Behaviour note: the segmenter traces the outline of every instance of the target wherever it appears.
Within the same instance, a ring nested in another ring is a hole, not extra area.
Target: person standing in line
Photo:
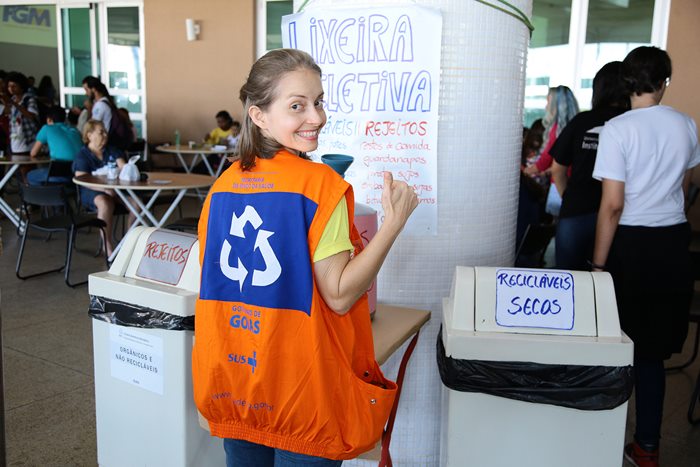
[[[593,177],[602,181],[602,196],[598,217],[592,267],[594,271],[608,270],[613,278],[621,327],[634,342],[635,396],[636,425],[634,440],[625,447],[624,454],[627,460],[638,467],[658,467],[665,384],[664,360],[681,350],[687,334],[689,310],[693,292],[693,281],[689,251],[691,231],[684,212],[685,192],[690,179],[691,169],[700,163],[697,128],[693,118],[660,103],[670,82],[672,71],[671,60],[666,52],[656,47],[639,47],[630,52],[623,61],[622,76],[630,96],[631,110],[607,122],[601,133]]]
[[[199,225],[201,285],[196,307],[197,322],[192,359],[195,403],[209,424],[212,435],[223,438],[228,466],[337,466],[371,448],[379,440],[395,398],[396,384],[385,378],[375,360],[366,292],[385,258],[418,202],[414,189],[385,171],[382,200],[385,216],[381,228],[365,248],[353,223],[353,188],[328,166],[310,161],[306,154],[317,149],[319,135],[326,122],[320,69],[309,54],[295,49],[278,49],[267,53],[254,64],[239,94],[245,109],[237,160],[217,179],[205,201]]]
[[[595,235],[596,220],[601,196],[601,183],[591,177],[596,158],[599,134],[605,122],[629,109],[629,98],[620,75],[622,63],[617,61],[604,65],[595,76],[593,82],[592,109],[578,114],[571,120],[558,137],[550,152],[554,159],[551,170],[554,184],[562,198],[562,204],[557,225],[555,240],[556,267],[560,269],[581,270],[590,270],[589,261],[592,257]]]
[[[527,175],[542,180],[546,188],[548,180],[550,186],[545,204],[545,211],[552,216],[558,216],[561,203],[561,199],[556,188],[551,186],[550,171],[553,159],[550,151],[558,137],[569,122],[579,111],[578,103],[572,91],[566,86],[560,86],[549,88],[543,124],[545,128],[544,139],[541,150],[535,163],[525,168],[523,172]]]
[[[39,125],[38,118],[38,106],[35,98],[27,94],[28,82],[26,77],[22,74],[18,72],[10,72],[7,76],[7,83],[9,95],[5,97],[4,106],[4,113],[9,117],[11,149],[13,155],[29,155],[31,148],[35,141]]]

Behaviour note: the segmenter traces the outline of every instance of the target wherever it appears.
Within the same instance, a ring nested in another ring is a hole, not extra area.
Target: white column
[[[442,315],[441,300],[448,295],[456,265],[513,265],[519,184],[519,164],[522,141],[522,116],[529,31],[522,22],[503,12],[473,0],[397,0],[368,3],[351,0],[312,0],[305,7],[309,9],[330,4],[355,8],[399,4],[417,4],[441,9],[443,16],[442,47],[438,143],[438,232],[436,236],[400,236],[380,273],[378,282],[380,302],[432,310],[432,320],[423,331],[408,368],[391,445],[391,452],[395,465],[423,467],[439,465],[440,407],[440,390],[442,385],[435,363],[435,342]],[[400,360],[400,350],[384,367],[388,377],[394,377]],[[531,0],[509,0],[512,4],[531,16]],[[490,0],[495,5],[508,8],[497,0]],[[347,465],[361,465],[361,461],[350,461]],[[303,2],[295,1],[295,12]]]

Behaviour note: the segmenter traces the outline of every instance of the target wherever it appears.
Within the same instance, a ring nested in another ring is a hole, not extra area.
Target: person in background
[[[109,134],[110,124],[111,126],[113,105],[108,91],[104,84],[97,78],[92,76],[88,76],[83,79],[82,84],[88,99],[85,105],[89,113],[89,118],[95,120],[101,121]]]
[[[565,86],[557,86],[549,89],[543,123],[545,128],[543,144],[537,160],[533,165],[524,170],[524,174],[537,178],[543,178],[548,179],[549,170],[553,161],[550,151],[557,138],[571,119],[579,112],[578,104],[571,90]],[[546,202],[546,212],[556,217],[559,213],[561,199],[557,190],[551,187],[551,183]]]
[[[28,76],[27,79],[27,83],[28,85],[26,91],[27,94],[35,98],[37,97],[38,93],[38,91],[35,85],[35,77],[33,76]]]
[[[5,111],[6,103],[9,98],[9,93],[7,89],[7,74],[4,70],[0,70],[0,151],[4,153],[9,153],[10,141],[10,134],[9,117]],[[1,173],[5,173],[3,169]]]
[[[47,115],[50,108],[56,104],[56,90],[53,85],[51,77],[47,75],[44,75],[41,80],[38,88],[36,97],[39,109],[39,117],[42,124],[46,124]]]
[[[575,116],[566,126],[560,134],[550,151],[554,159],[551,170],[554,185],[562,197],[562,205],[560,211],[555,239],[556,267],[561,269],[590,270],[588,261],[592,256],[595,237],[595,229],[601,194],[600,182],[592,177],[593,168],[595,163],[599,134],[605,122],[629,109],[629,96],[620,75],[622,62],[616,61],[604,65],[594,77],[592,88],[592,109]]]
[[[11,153],[15,155],[28,155],[35,141],[39,125],[38,116],[38,106],[35,98],[26,93],[28,86],[27,78],[22,74],[18,72],[10,72],[7,76],[7,83],[9,94],[5,96],[3,113],[8,116],[10,127]]]
[[[226,139],[233,134],[232,128],[234,121],[231,116],[227,111],[224,110],[217,112],[216,117],[217,127],[215,128],[205,136],[205,143],[210,144],[226,144]]]
[[[120,169],[126,164],[121,152],[107,145],[108,136],[104,124],[97,120],[89,120],[84,127],[82,138],[85,144],[78,153],[73,163],[73,170],[76,176],[88,174],[114,161]],[[107,238],[103,238],[107,257],[112,254],[114,246],[112,235],[112,227],[115,204],[119,202],[115,193],[111,190],[98,191],[80,186],[79,191],[81,204],[91,211],[97,211],[97,217],[105,222]]]
[[[52,79],[49,75],[44,75],[41,80],[38,88],[37,89],[37,98],[39,102],[44,103],[47,107],[51,107],[57,103],[57,94],[56,89],[53,84]]]
[[[229,148],[237,148],[238,143],[240,135],[241,128],[241,124],[237,121],[233,120],[231,127],[231,134],[226,139],[226,143]]]
[[[66,117],[66,110],[58,106],[52,106],[47,113],[47,124],[40,129],[37,135],[36,141],[30,152],[31,157],[34,158],[39,156],[44,146],[48,147],[51,160],[70,162],[74,160],[76,155],[81,149],[83,143],[80,133],[74,128],[65,123]],[[27,180],[30,185],[40,185],[46,181],[54,183],[66,183],[72,181],[63,177],[53,176],[47,180],[49,169],[42,167],[30,171],[27,175]]]
[[[634,465],[645,467],[659,467],[659,446],[665,388],[664,360],[681,351],[688,331],[689,310],[693,292],[693,281],[689,248],[691,233],[684,211],[685,191],[689,182],[692,168],[700,163],[697,128],[693,118],[660,103],[671,79],[672,67],[670,58],[666,52],[655,47],[638,47],[625,56],[622,66],[622,76],[630,96],[631,110],[608,121],[601,131],[593,177],[602,181],[602,196],[598,216],[592,267],[594,271],[608,270],[613,279],[621,327],[634,342],[635,402],[636,422],[634,441],[625,447],[624,455]]]
[[[385,216],[379,231],[365,248],[353,224],[353,188],[328,166],[311,162],[306,154],[317,149],[319,135],[326,122],[320,69],[309,54],[295,49],[276,49],[258,59],[239,93],[244,112],[238,159],[214,184],[205,201],[199,223],[200,259],[202,275],[192,360],[195,401],[214,435],[223,438],[227,466],[268,466],[295,465],[334,466],[371,448],[380,438],[394,400],[396,385],[385,378],[375,360],[366,291],[418,202],[415,192],[403,181],[394,181],[390,172],[385,172],[382,199]],[[249,242],[233,233],[239,217],[261,220]],[[262,180],[255,187],[243,188],[251,178]],[[255,260],[258,249],[263,257]]]
[[[85,76],[82,81],[82,86],[87,96],[83,103],[82,107],[76,106],[71,107],[70,113],[75,116],[68,119],[70,120],[76,119],[75,126],[82,135],[85,123],[91,118],[91,113],[93,105],[92,93],[89,90],[88,83],[100,82],[98,78],[91,76]]]
[[[521,167],[516,235],[516,252],[519,247],[529,225],[541,223],[544,216],[544,203],[546,196],[546,190],[533,178],[524,174],[524,169],[534,164],[541,147],[543,140],[544,127],[541,119],[536,119],[525,134],[521,154]],[[530,266],[539,268],[538,258],[521,257],[516,259],[516,266],[521,267]]]
[[[130,117],[128,109],[122,107],[117,109],[118,113],[129,128],[132,133],[134,142],[138,139],[138,132]]]

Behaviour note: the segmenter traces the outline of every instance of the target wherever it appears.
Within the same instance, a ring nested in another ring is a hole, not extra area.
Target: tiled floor
[[[95,424],[91,324],[87,315],[88,295],[86,285],[73,290],[64,285],[61,274],[53,274],[24,281],[18,280],[13,273],[18,244],[17,237],[10,223],[4,218],[1,222],[4,251],[0,258],[0,286],[4,359],[7,453],[8,466],[93,466],[97,464]],[[700,358],[687,371],[668,375],[662,446],[662,459],[664,467],[685,467],[700,466],[700,426],[692,428],[685,419],[691,389],[700,370]],[[49,242],[34,238],[28,250],[28,263],[47,265],[61,261],[64,247],[64,238],[56,237]],[[86,274],[103,268],[102,260],[92,257],[97,245],[97,233],[80,234],[80,252],[76,255],[75,274]],[[197,210],[195,200],[186,199],[185,215],[193,215]],[[677,360],[690,354],[690,338],[683,356]],[[582,453],[589,447],[582,439]],[[628,427],[632,426],[632,414],[628,420]]]

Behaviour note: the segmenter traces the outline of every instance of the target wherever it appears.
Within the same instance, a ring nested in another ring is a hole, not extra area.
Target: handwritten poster
[[[311,54],[323,71],[322,82],[325,93],[325,107],[328,120],[319,139],[319,148],[313,156],[316,161],[324,154],[346,154],[355,157],[345,176],[354,188],[356,201],[370,206],[378,211],[382,220],[381,196],[383,187],[383,171],[391,171],[395,179],[407,182],[417,192],[420,204],[408,222],[405,232],[416,235],[437,235],[437,140],[442,18],[438,10],[417,6],[400,6],[352,9],[314,8],[282,18],[282,32],[284,46],[303,50]]]
[[[111,376],[128,383],[158,394],[163,395],[164,368],[163,361],[163,341],[161,337],[139,331],[133,328],[120,326],[111,324],[110,329],[110,362]]]
[[[520,327],[541,328],[561,330],[571,330],[574,326],[574,280],[572,274],[567,272],[545,271],[537,271],[521,269],[498,269],[496,273],[496,322],[499,326],[508,327]]]

